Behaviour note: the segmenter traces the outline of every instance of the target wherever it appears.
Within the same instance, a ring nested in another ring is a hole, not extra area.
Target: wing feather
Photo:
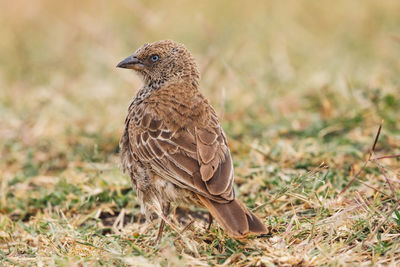
[[[175,130],[168,126],[166,121],[156,115],[157,113],[152,110],[148,110],[141,107],[137,114],[133,109],[135,115],[133,120],[128,120],[128,127],[129,139],[135,141],[130,143],[132,157],[151,166],[152,169],[162,177],[181,187],[185,188],[221,203],[229,201],[234,198],[233,186],[233,170],[232,161],[225,137],[222,130],[219,125],[217,117],[213,111],[209,126],[190,129],[186,128],[182,128]]]

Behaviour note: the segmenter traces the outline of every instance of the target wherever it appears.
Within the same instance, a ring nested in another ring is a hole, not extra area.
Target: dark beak
[[[136,57],[136,54],[135,54],[131,56],[130,56],[118,63],[119,64],[115,67],[122,68],[133,69],[138,70],[142,69],[144,66],[142,62]]]

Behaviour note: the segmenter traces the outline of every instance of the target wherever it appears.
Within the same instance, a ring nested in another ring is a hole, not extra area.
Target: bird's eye
[[[155,62],[159,60],[159,56],[157,55],[153,55],[151,58],[152,61]]]

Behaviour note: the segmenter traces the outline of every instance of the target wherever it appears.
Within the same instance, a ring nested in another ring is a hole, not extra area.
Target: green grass
[[[338,1],[334,4],[315,2],[250,1],[246,3],[227,1],[172,2],[168,1],[75,1],[59,2],[40,0],[35,2],[14,1],[0,5],[0,104],[0,265],[97,265],[158,265],[163,266],[235,264],[239,266],[350,265],[400,264],[399,158],[370,161],[350,187],[340,194],[367,160],[379,126],[384,120],[382,130],[375,149],[376,156],[400,154],[400,34],[400,4],[397,0],[371,1]],[[194,207],[190,211],[179,209],[172,215],[160,245],[153,246],[158,228],[158,220],[149,225],[145,223],[129,179],[118,168],[118,145],[128,104],[141,82],[132,72],[116,69],[115,65],[144,43],[168,38],[185,43],[200,65],[202,90],[221,116],[234,161],[237,196],[261,217],[271,232],[267,236],[238,241],[230,238],[214,223],[210,231],[205,230],[205,211]]]

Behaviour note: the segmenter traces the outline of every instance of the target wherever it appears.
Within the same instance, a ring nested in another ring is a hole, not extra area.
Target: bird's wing
[[[195,127],[191,129],[184,128],[174,131],[167,126],[160,117],[157,116],[155,112],[140,109],[133,112],[131,117],[128,122],[129,141],[133,160],[134,159],[150,165],[152,169],[162,177],[179,186],[185,188],[212,200],[222,203],[230,201],[234,198],[233,183],[233,168],[232,161],[225,136],[219,124],[215,111],[212,110],[211,118],[208,126],[199,128]]]

